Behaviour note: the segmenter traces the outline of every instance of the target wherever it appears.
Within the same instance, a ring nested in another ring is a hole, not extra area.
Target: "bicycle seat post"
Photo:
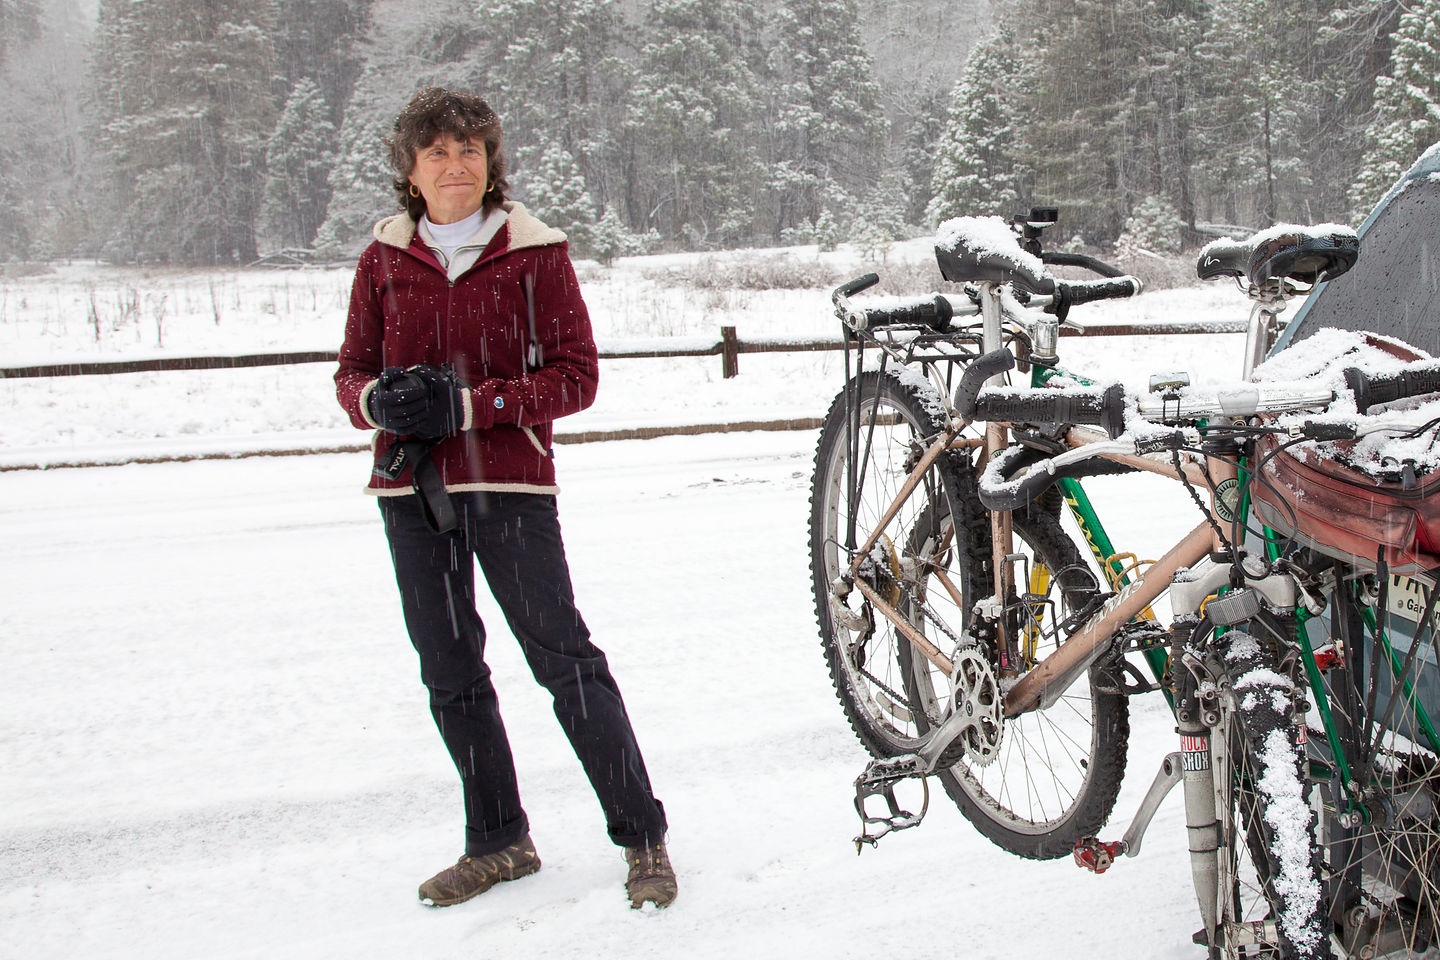
[[[1285,325],[1279,318],[1287,306],[1288,293],[1283,280],[1249,288],[1248,295],[1255,303],[1247,329],[1246,345],[1243,360],[1242,379],[1247,381],[1251,379],[1254,369],[1263,362]]]
[[[1003,336],[1002,328],[1003,314],[1001,299],[1003,285],[995,282],[982,282],[977,284],[980,294],[982,321],[983,352],[990,352],[1001,349]],[[1000,383],[1004,374],[996,374],[987,383]]]

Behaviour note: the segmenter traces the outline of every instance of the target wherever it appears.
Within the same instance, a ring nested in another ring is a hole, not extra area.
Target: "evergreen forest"
[[[1219,229],[1256,229],[1278,222],[1359,222],[1400,173],[1440,136],[1440,0],[394,0],[0,0],[0,71],[9,94],[0,112],[0,260],[94,257],[122,263],[246,264],[271,255],[338,261],[366,244],[373,221],[395,210],[383,141],[397,112],[417,89],[435,84],[482,93],[503,117],[514,197],[569,234],[577,254],[605,261],[631,253],[850,241],[875,250],[959,214],[1013,214],[1035,203],[1061,206],[1063,240],[1103,250],[1130,245],[1170,253]]]

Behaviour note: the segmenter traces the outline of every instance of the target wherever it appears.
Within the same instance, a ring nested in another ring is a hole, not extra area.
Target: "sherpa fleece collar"
[[[502,204],[508,215],[506,223],[509,231],[507,252],[525,248],[549,245],[567,240],[563,231],[549,227],[526,211],[522,204],[514,201],[507,201]],[[383,244],[403,250],[409,248],[417,228],[416,222],[405,212],[381,220],[374,225],[373,236]]]

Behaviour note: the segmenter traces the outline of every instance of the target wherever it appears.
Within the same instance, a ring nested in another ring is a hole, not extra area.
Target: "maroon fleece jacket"
[[[553,420],[591,405],[598,381],[597,353],[586,309],[563,234],[544,225],[516,203],[506,203],[509,216],[472,267],[451,283],[443,267],[417,234],[414,220],[402,214],[376,224],[375,239],[359,258],[335,381],[338,400],[357,428],[379,428],[368,416],[366,400],[383,368],[450,364],[465,385],[463,429],[441,442],[430,455],[449,491],[483,490],[558,493],[550,450]],[[386,496],[412,493],[409,467],[395,480],[374,473],[366,491]],[[544,363],[536,369],[526,369],[530,335],[527,298],[533,288],[534,321]],[[395,436],[377,429],[373,443],[377,465],[386,462]]]

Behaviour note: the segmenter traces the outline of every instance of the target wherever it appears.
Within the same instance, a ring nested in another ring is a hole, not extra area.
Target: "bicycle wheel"
[[[833,402],[823,424],[817,448],[810,512],[810,549],[816,610],[828,669],[845,714],[861,743],[876,757],[914,752],[922,736],[904,674],[911,666],[909,641],[867,602],[832,603],[832,584],[850,569],[852,557],[898,495],[922,452],[943,430],[942,408],[931,387],[900,369],[899,373],[862,372]],[[974,531],[963,523],[956,529],[948,507],[942,516],[929,509],[937,491],[946,491],[937,501],[949,505],[962,482],[955,459],[945,454],[928,470],[915,493],[903,503],[866,565],[868,581],[898,603],[901,582],[916,561],[903,553],[917,526],[947,525],[950,539],[968,540]],[[936,643],[948,655],[957,640],[944,638]],[[967,495],[974,500],[972,473]]]
[[[1312,786],[1306,777],[1307,759],[1294,714],[1295,683],[1279,672],[1271,644],[1237,629],[1222,637],[1230,685],[1229,704],[1212,739],[1217,783],[1222,791],[1220,807],[1220,932],[1211,955],[1228,958],[1273,957],[1285,960],[1318,960],[1332,957],[1326,885],[1321,874],[1320,848],[1316,841]]]
[[[978,758],[962,757],[938,775],[948,795],[983,836],[1009,852],[1033,860],[1069,856],[1078,840],[1097,833],[1110,816],[1124,774],[1129,730],[1127,697],[1113,688],[1107,692],[1094,671],[1077,679],[1051,707],[1006,720],[997,756]],[[1029,577],[1025,597],[1009,604],[1022,615],[1009,617],[1013,629],[1019,629],[1024,659],[1033,663],[1050,654],[1063,639],[1056,625],[1096,595],[1097,581],[1054,515],[1038,504],[1012,514],[1015,552],[1027,558],[1020,571]],[[935,571],[960,571],[984,595],[993,593],[988,526],[978,550],[967,557],[959,547],[946,552],[939,546],[914,552],[930,555],[931,580],[916,590],[935,614],[946,607],[946,592],[933,582]],[[938,723],[949,681],[929,664],[913,656],[914,701],[923,705],[917,720],[922,733]],[[945,611],[962,623],[966,619],[958,608]]]
[[[1338,941],[1348,956],[1373,958],[1440,957],[1440,760],[1414,702],[1403,695],[1387,705],[1395,685],[1390,667],[1381,661],[1380,689],[1373,700],[1367,696],[1369,670],[1376,669],[1373,637],[1366,636],[1345,664],[1323,671],[1323,687],[1354,786],[1347,794],[1338,782],[1338,770],[1325,737],[1312,732],[1311,751],[1321,764],[1337,771],[1324,790],[1322,830]],[[1397,665],[1408,674],[1412,689],[1434,691],[1439,681],[1432,635],[1427,630],[1411,635],[1397,654]],[[1363,720],[1367,704],[1379,715],[1374,723]],[[1359,798],[1359,809],[1347,810],[1349,795]],[[1405,657],[1411,643],[1418,647],[1415,657]]]
[[[1337,916],[1337,935],[1348,957],[1405,958],[1440,956],[1440,821],[1440,767],[1432,754],[1410,748],[1383,747],[1377,758],[1380,767],[1366,805],[1373,819],[1347,830],[1328,816],[1326,852],[1332,880],[1331,893],[1344,905]]]

